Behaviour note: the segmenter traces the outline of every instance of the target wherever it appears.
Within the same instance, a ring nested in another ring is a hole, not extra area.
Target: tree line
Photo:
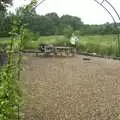
[[[84,35],[88,35],[103,34],[101,35],[108,34],[112,34],[117,33],[116,28],[114,23],[110,23],[108,22],[104,24],[98,25],[94,25],[84,24],[84,23],[81,19],[81,18],[74,16],[68,15],[64,15],[60,17],[55,12],[46,14],[47,15],[39,15],[34,11],[36,10],[27,11],[26,9],[25,11],[23,7],[19,7],[21,8],[17,9],[15,14],[9,12],[9,13],[0,11],[0,37],[9,36],[9,32],[10,32],[12,28],[11,29],[11,25],[13,18],[13,17],[17,16],[22,21],[26,28],[33,32],[34,33],[40,36],[41,35],[64,35],[67,31],[68,36],[74,31],[79,31],[79,34]]]

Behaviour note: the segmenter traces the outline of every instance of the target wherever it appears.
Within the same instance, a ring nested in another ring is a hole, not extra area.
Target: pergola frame
[[[111,17],[114,23],[116,29],[116,33],[114,34],[117,34],[117,40],[116,49],[117,47],[116,54],[118,56],[120,56],[120,34],[119,36],[120,33],[119,33],[118,22],[120,24],[120,16],[114,6],[107,0],[102,0],[102,2],[97,1],[99,0],[93,0],[106,10]],[[108,6],[110,6],[117,16],[119,21],[119,22],[116,21],[115,19],[116,19],[112,14],[104,5],[104,3],[107,3]],[[33,8],[34,10],[40,5],[47,0],[43,0],[39,2],[38,1],[38,5],[37,3]]]

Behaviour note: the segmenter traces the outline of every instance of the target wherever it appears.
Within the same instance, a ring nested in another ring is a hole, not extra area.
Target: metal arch
[[[113,15],[112,14],[103,4],[105,2],[113,9],[117,16],[120,21],[120,16],[114,6],[107,0],[102,0],[102,2],[98,2],[98,0],[93,0],[96,2],[100,5],[106,10],[113,20],[116,26],[117,24],[117,23]],[[35,9],[44,2],[47,0],[43,0],[41,1],[32,8],[33,11]]]
[[[47,0],[43,0],[41,1],[32,8],[32,10],[34,10],[40,5]]]
[[[118,17],[119,21],[120,20],[120,16],[114,6],[107,0],[102,0],[102,2],[98,2],[98,0],[93,0],[96,2],[104,8],[109,14],[112,18],[115,24],[116,23],[117,23],[115,19],[111,13],[103,4],[105,1],[110,7],[111,5],[111,7],[114,11]],[[43,0],[41,1],[32,8],[35,9],[44,2],[47,0]]]
[[[112,18],[114,22],[116,22],[115,19],[111,13],[103,4],[105,1],[108,5],[112,6],[111,7],[114,11],[118,17],[119,21],[120,20],[120,16],[114,6],[107,0],[102,0],[102,2],[98,2],[98,0],[93,0],[96,2],[100,5],[109,13]],[[44,2],[47,0],[43,0],[41,1],[32,8],[35,9]]]
[[[111,12],[102,4],[105,2],[111,7],[116,14],[120,22],[120,16],[114,6],[107,0],[103,0],[102,2],[98,2],[98,0],[93,0],[96,2],[104,8],[109,14],[112,18],[114,22],[114,23],[118,24],[117,23]]]
[[[118,13],[114,6],[107,0],[103,0],[102,2],[98,2],[98,0],[93,0],[96,2],[106,10],[109,14],[113,20],[115,24],[115,26],[118,30],[118,26],[117,28],[118,24],[116,23],[120,23],[120,15]],[[119,22],[116,22],[115,18],[114,17],[110,11],[105,7],[103,3],[105,2],[110,6],[117,16],[119,21]]]
[[[103,4],[105,2],[111,7],[116,14],[120,22],[120,16],[114,6],[107,0],[102,0],[102,2],[98,2],[98,0],[93,0],[96,2],[106,10],[113,20],[114,21],[117,32],[118,36],[118,49],[120,54],[120,41],[119,30],[117,26],[118,26],[118,25],[113,15],[112,14]],[[41,1],[32,8],[32,10],[34,10],[40,5],[47,0],[43,0]],[[119,23],[119,22],[118,21],[118,23]]]
[[[117,23],[115,19],[111,13],[103,4],[105,0],[102,1],[101,3],[96,0],[93,0],[96,2],[100,5],[106,10],[113,20],[115,24]]]
[[[117,16],[118,16],[118,17],[120,21],[120,16],[114,6],[107,0],[105,0],[113,9]]]
[[[106,10],[109,14],[113,20],[115,24],[115,27],[117,31],[116,30],[117,38],[117,43],[116,48],[117,46],[116,52],[116,56],[120,56],[120,38],[118,24],[116,23],[120,23],[120,17],[117,11],[113,5],[107,0],[103,0],[100,4],[100,2],[97,1],[99,0],[93,0],[96,2]],[[119,22],[116,22],[115,18],[114,17],[110,11],[102,4],[105,2],[113,9],[113,10],[116,14],[119,20]]]

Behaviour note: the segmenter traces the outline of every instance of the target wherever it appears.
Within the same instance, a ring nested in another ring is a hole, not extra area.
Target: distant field
[[[116,36],[114,35],[105,35],[103,36],[97,35],[93,36],[81,36],[81,38],[79,44],[79,49],[83,51],[90,52],[95,52],[99,54],[106,55],[114,55],[116,51]]]
[[[10,38],[8,37],[0,37],[0,44],[5,44],[10,42]]]
[[[86,36],[80,36],[80,41],[78,43],[78,50],[80,51],[89,52],[93,52],[104,55],[115,55],[116,49],[116,36],[114,35],[96,35],[90,36],[84,35]],[[39,39],[35,41],[30,41],[28,42],[30,43],[26,44],[26,48],[29,49],[37,49],[40,43],[50,44],[61,45],[68,45],[70,44],[68,39],[66,37],[62,36],[57,36],[57,35],[55,36],[43,36],[39,37]],[[0,44],[4,44],[10,42],[9,38],[0,38]]]
[[[103,55],[110,55],[114,56],[116,52],[116,36],[114,35],[105,35],[103,36],[99,35],[95,35],[93,36],[80,36],[80,41],[78,43],[78,50],[80,51],[89,52],[93,52]],[[39,44],[42,43],[50,44],[63,45],[69,44],[69,40],[63,36],[44,36],[40,37],[38,41],[34,41],[33,40],[32,45],[28,46],[30,47],[32,46],[34,48],[38,47]]]

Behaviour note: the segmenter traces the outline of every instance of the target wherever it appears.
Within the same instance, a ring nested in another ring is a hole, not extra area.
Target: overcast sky
[[[36,10],[38,14],[43,15],[45,15],[47,13],[55,12],[60,16],[65,15],[63,14],[68,14],[74,16],[80,17],[85,24],[102,24],[108,22],[113,22],[111,17],[110,16],[102,7],[92,0],[46,0],[46,1],[39,6],[38,6]],[[14,0],[14,7],[11,8],[13,12],[13,9],[27,3],[31,0]],[[120,0],[107,0],[112,3],[112,4],[116,9],[119,14],[120,14]],[[104,3],[104,4],[113,15],[115,18],[117,22],[118,20],[118,19],[116,15],[113,11],[108,5]],[[97,1],[101,1],[103,0],[99,0]]]

